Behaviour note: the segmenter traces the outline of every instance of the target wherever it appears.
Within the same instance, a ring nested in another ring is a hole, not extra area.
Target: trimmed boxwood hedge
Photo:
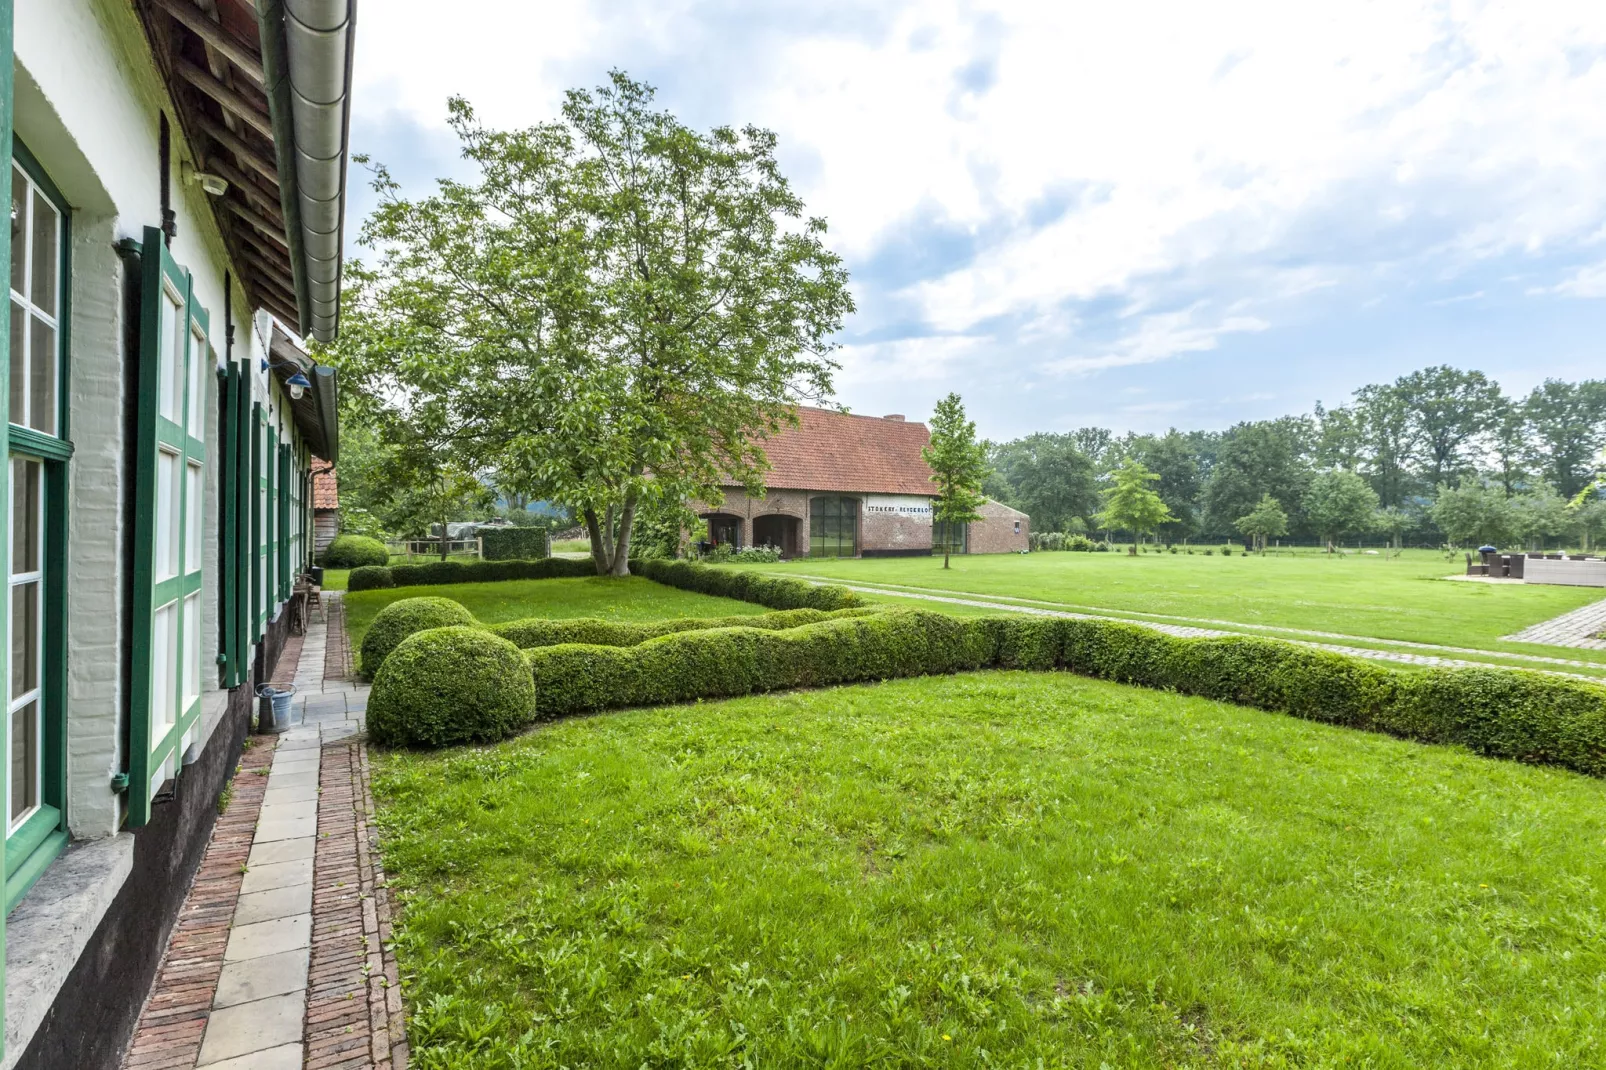
[[[546,528],[526,527],[478,528],[477,535],[481,542],[484,558],[488,560],[504,560],[517,559],[528,560],[546,558],[550,552],[549,534]]]
[[[364,636],[360,653],[360,668],[363,673],[371,678],[379,672],[385,660],[403,640],[420,631],[452,625],[478,627],[478,621],[467,608],[453,600],[441,597],[402,598],[382,608],[376,615]]]
[[[384,661],[368,703],[366,721],[371,739],[388,746],[439,747],[467,743],[492,742],[512,734],[533,718],[533,682],[522,653],[507,641],[476,627],[450,626],[410,634]]]
[[[595,567],[590,561],[562,558],[546,558],[535,560],[491,561],[432,561],[419,564],[402,564],[379,568],[358,568],[348,576],[348,591],[355,592],[366,590],[398,587],[555,578],[581,578],[597,575]]]
[[[675,559],[641,559],[630,562],[633,573],[670,586],[705,594],[731,598],[763,605],[779,610],[806,609],[830,611],[866,605],[866,600],[845,587],[834,585],[815,585],[805,581],[748,570],[713,567]]]
[[[1278,640],[1249,637],[1180,638],[1124,622],[1004,616],[961,619],[919,610],[895,609],[782,630],[737,627],[670,634],[629,647],[565,644],[526,650],[536,690],[535,716],[544,719],[585,711],[990,667],[1072,671],[1083,675],[1263,708],[1315,720],[1435,743],[1460,745],[1481,754],[1565,767],[1593,775],[1606,775],[1606,689],[1591,683],[1513,670],[1468,668],[1403,671]]]
[[[328,544],[323,553],[321,562],[324,567],[339,569],[352,569],[365,566],[385,566],[389,561],[389,553],[384,543],[369,537],[354,535],[339,535]]]
[[[621,647],[634,646],[653,638],[679,632],[734,627],[748,627],[772,630],[788,629],[839,617],[864,615],[879,611],[872,608],[856,608],[829,612],[808,609],[779,611],[759,615],[712,618],[678,618],[644,622],[625,622],[595,618],[552,619],[544,618],[529,618],[488,626],[491,632],[506,638],[525,649],[571,643]]]

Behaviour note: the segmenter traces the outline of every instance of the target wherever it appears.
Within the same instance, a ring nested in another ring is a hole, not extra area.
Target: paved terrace
[[[396,964],[389,951],[389,905],[375,848],[366,748],[361,737],[368,688],[356,682],[339,598],[326,595],[326,614],[286,644],[274,682],[295,684],[293,728],[278,737],[254,735],[242,759],[229,800],[171,936],[160,971],[123,1065],[130,1070],[354,1070],[359,1067],[404,1070],[407,1054]]]

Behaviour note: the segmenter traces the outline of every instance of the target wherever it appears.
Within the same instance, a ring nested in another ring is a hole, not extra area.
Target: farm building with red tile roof
[[[750,497],[740,486],[728,486],[720,504],[693,503],[708,526],[707,541],[711,545],[774,546],[786,557],[889,556],[928,555],[946,548],[955,553],[1013,552],[1027,549],[1029,518],[1023,513],[990,500],[979,510],[985,519],[964,526],[934,522],[932,504],[937,490],[921,452],[930,439],[926,425],[897,416],[869,417],[815,408],[799,408],[799,426],[781,429],[764,443],[771,469],[765,476],[766,494]]]

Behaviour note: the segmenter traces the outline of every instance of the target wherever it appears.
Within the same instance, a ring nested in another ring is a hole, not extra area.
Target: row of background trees
[[[1094,532],[1106,529],[1105,499],[1119,469],[1138,463],[1158,477],[1150,484],[1171,515],[1155,532],[1162,541],[1244,538],[1247,542],[1277,527],[1274,517],[1252,534],[1239,522],[1258,513],[1265,519],[1268,498],[1284,516],[1286,530],[1269,535],[1299,540],[1341,540],[1370,532],[1415,545],[1543,545],[1559,541],[1588,547],[1606,537],[1606,502],[1590,492],[1606,437],[1606,381],[1546,381],[1524,398],[1511,398],[1482,372],[1437,366],[1357,390],[1349,404],[1328,408],[1318,402],[1310,414],[1242,422],[1222,431],[1169,431],[1162,435],[1113,432],[1097,426],[989,443],[988,495],[1029,513],[1036,531]]]

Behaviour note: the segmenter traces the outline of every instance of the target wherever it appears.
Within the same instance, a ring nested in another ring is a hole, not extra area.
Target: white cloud
[[[1583,298],[1606,298],[1606,261],[1579,268],[1573,275],[1554,287],[1549,291],[1569,296]]]
[[[449,93],[465,94],[489,123],[514,126],[552,118],[567,87],[598,84],[615,65],[660,85],[663,103],[696,125],[755,122],[779,132],[785,169],[867,291],[849,333],[917,336],[843,349],[842,392],[890,397],[899,382],[981,390],[1007,372],[1013,382],[1037,369],[1075,376],[1184,358],[1271,326],[1304,325],[1312,339],[1366,309],[1369,323],[1405,318],[1438,299],[1473,316],[1520,291],[1606,297],[1606,263],[1562,277],[1554,266],[1600,255],[1590,244],[1606,240],[1606,3],[1437,0],[1092,4],[990,0],[816,0],[751,6],[706,0],[618,0],[535,5],[517,0],[477,0],[449,19],[429,0],[386,0],[363,17],[354,103],[359,123],[398,115],[438,129]],[[899,240],[920,244],[921,226],[972,239],[878,281],[867,264]],[[1438,356],[1414,337],[1395,360],[1477,359],[1463,345]],[[999,425],[1035,401],[996,401]],[[1370,375],[1364,351],[1345,361],[1343,374]]]
[[[1084,374],[1111,368],[1160,362],[1185,353],[1215,350],[1222,335],[1244,332],[1258,332],[1269,328],[1267,321],[1251,316],[1228,316],[1210,324],[1194,323],[1197,307],[1173,312],[1150,315],[1143,318],[1136,330],[1129,333],[1108,350],[1097,354],[1059,358],[1044,364],[1044,371],[1062,374]]]

